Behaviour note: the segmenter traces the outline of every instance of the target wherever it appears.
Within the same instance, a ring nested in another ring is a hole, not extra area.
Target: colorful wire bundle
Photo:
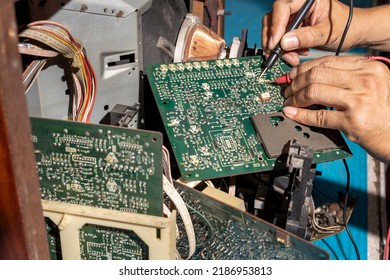
[[[95,73],[85,53],[82,44],[72,36],[68,29],[59,23],[51,21],[44,20],[30,23],[25,30],[21,32],[20,37],[29,39],[28,42],[19,43],[19,53],[24,54],[31,55],[42,58],[34,60],[26,69],[23,74],[23,81],[27,92],[36,79],[39,73],[45,65],[47,58],[61,55],[69,60],[72,71],[73,84],[75,89],[72,101],[72,107],[70,119],[74,121],[89,122],[96,97],[97,86]]]

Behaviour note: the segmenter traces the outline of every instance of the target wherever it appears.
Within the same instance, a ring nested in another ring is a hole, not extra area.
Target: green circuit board
[[[198,191],[180,184],[176,182],[175,186],[186,204],[190,214],[194,226],[197,244],[195,252],[191,259],[200,260],[286,260],[290,259],[303,260],[320,260],[329,259],[329,254],[321,248],[314,246],[310,243],[258,218],[222,202],[218,201],[211,197]],[[188,243],[184,225],[179,215],[177,221],[180,234],[180,238],[177,242],[177,249],[180,255],[184,256],[188,255]]]
[[[74,122],[39,118],[31,118],[32,132],[32,139],[35,152],[37,172],[40,182],[40,190],[42,199],[103,208],[134,213],[162,216],[162,135],[156,132]]]
[[[186,181],[225,177],[274,169],[280,166],[285,167],[279,158],[272,158],[268,157],[252,123],[251,117],[258,114],[267,114],[281,111],[284,100],[282,93],[283,87],[269,82],[288,72],[290,68],[280,60],[260,79],[262,56],[232,59],[151,65],[146,67],[148,78],[176,160],[182,176]],[[346,144],[345,146],[318,152],[314,156],[313,163],[331,161],[352,156]]]
[[[51,260],[63,260],[62,255],[61,246],[60,235],[59,230],[57,226],[53,221],[46,217],[45,218],[45,223],[48,241],[50,257]]]
[[[146,260],[149,258],[148,251],[148,247],[134,231],[109,227],[101,226],[90,224],[86,224],[79,229],[79,234],[80,256],[82,260]],[[60,233],[58,228],[49,218],[45,218],[45,221],[49,246],[50,256],[52,260],[62,260]]]
[[[81,259],[86,260],[144,260],[148,259],[148,247],[133,231],[93,225],[87,224],[80,229],[80,239]]]

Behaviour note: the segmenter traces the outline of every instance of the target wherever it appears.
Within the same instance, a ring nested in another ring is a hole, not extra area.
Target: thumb
[[[325,28],[319,25],[316,26],[312,26],[302,27],[298,29],[293,30],[287,33],[282,37],[281,42],[281,46],[283,50],[288,51],[301,49],[306,48],[323,47],[326,43],[327,37]]]

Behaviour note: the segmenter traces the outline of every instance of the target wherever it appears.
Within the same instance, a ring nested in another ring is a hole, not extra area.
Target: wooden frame
[[[31,137],[31,130],[21,77],[22,72],[21,59],[17,49],[18,33],[13,0],[0,0],[0,66],[2,70],[0,74],[0,249],[0,259],[49,259],[48,244],[40,198],[40,194],[33,148]]]

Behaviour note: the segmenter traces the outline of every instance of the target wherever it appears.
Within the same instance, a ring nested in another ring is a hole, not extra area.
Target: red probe
[[[277,78],[274,82],[277,84],[290,84],[292,81],[292,79],[290,78],[288,73],[284,75]],[[385,57],[379,56],[368,56],[369,59],[385,62],[389,64],[390,64],[390,59]]]
[[[368,56],[369,59],[380,61],[385,62],[388,64],[390,64],[390,59],[386,57],[380,56]]]
[[[275,81],[276,84],[289,84],[293,81],[290,78],[288,73],[284,75],[277,78]]]

